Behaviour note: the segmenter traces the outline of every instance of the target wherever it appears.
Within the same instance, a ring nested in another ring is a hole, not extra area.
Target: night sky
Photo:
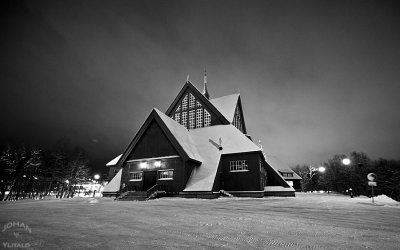
[[[273,155],[290,164],[317,164],[337,154],[346,154],[354,150],[365,152],[372,158],[399,159],[400,139],[400,9],[395,1],[315,1],[1,1],[0,69],[0,106],[1,110],[0,145],[22,142],[44,148],[49,147],[62,138],[67,138],[73,144],[86,148],[92,160],[92,167],[99,170],[110,160],[123,151],[154,107],[165,112],[184,84],[189,73],[192,84],[203,89],[203,70],[207,67],[208,87],[212,98],[240,92],[248,132],[257,144],[260,139],[267,155]]]

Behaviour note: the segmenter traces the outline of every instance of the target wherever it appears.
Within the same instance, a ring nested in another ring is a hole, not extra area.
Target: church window
[[[196,112],[196,128],[198,128],[202,127],[203,123],[202,125],[203,121],[203,113],[202,109],[197,109]]]
[[[179,112],[181,110],[181,106],[180,104],[176,110],[176,112]]]
[[[206,110],[204,110],[204,127],[212,126],[211,125],[211,117],[210,113]]]
[[[143,172],[139,171],[141,172],[130,172],[130,180],[128,181],[142,181],[142,178]]]
[[[201,103],[198,101],[197,102],[196,106],[198,107],[202,107]]]
[[[248,169],[247,160],[236,160],[234,161],[230,161],[230,170],[231,172],[248,171]]]
[[[172,180],[173,178],[173,170],[159,170],[158,173],[158,179],[161,180]]]
[[[189,129],[194,129],[195,127],[195,110],[190,110],[189,113]]]
[[[190,96],[189,99],[189,109],[191,109],[195,107],[195,102],[196,100],[194,96],[190,93],[189,96]]]
[[[178,123],[180,123],[180,113],[176,113],[175,116],[175,121]]]
[[[182,109],[185,110],[187,109],[188,99],[188,95],[187,95],[183,98],[182,105]]]
[[[182,123],[181,123],[185,128],[187,125],[187,112],[182,112]]]
[[[239,107],[237,105],[235,112],[234,118],[233,125],[241,131],[243,132],[243,127],[241,119],[241,116],[239,111]]]

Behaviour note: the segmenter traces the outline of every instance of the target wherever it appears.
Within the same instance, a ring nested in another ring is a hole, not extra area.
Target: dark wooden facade
[[[214,185],[214,190],[239,191],[260,191],[264,189],[264,185],[262,185],[266,183],[267,176],[266,175],[266,170],[259,152],[249,152],[251,153],[230,154],[221,156],[220,164],[218,172],[217,178]],[[244,170],[231,171],[230,166],[230,162],[235,161],[242,161],[243,159],[247,162],[248,169]]]
[[[123,164],[123,168],[121,184],[122,184],[123,191],[145,191],[157,184],[162,187],[163,190],[169,193],[176,193],[182,191],[185,187],[195,163],[189,160],[184,160],[159,125],[158,125],[154,119],[149,125]],[[172,178],[162,178],[161,174],[167,170],[172,171]],[[142,178],[132,178],[132,175],[140,175]]]

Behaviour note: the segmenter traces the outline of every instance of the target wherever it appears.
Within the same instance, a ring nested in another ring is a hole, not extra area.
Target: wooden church
[[[126,197],[138,195],[147,198],[157,195],[197,198],[216,198],[222,195],[233,196],[241,196],[262,197],[266,195],[294,196],[294,190],[282,176],[279,171],[269,164],[261,147],[255,144],[247,133],[240,94],[227,95],[219,98],[211,99],[207,89],[207,79],[205,74],[204,81],[204,88],[201,93],[188,79],[165,113],[157,109],[153,109],[123,153],[111,161],[107,165],[110,169],[110,181],[103,191],[103,196],[115,196]]]

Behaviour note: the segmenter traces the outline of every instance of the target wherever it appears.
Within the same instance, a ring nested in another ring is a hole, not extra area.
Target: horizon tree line
[[[325,171],[314,175],[310,175],[310,166],[306,165],[297,165],[292,169],[302,178],[301,187],[303,192],[319,190],[349,194],[356,196],[362,195],[367,196],[371,196],[371,188],[368,184],[367,174],[374,173],[377,175],[377,186],[373,188],[375,195],[383,194],[395,200],[400,201],[400,161],[380,158],[376,160],[371,160],[365,153],[359,152],[352,152],[349,156],[343,155],[335,155],[321,166],[325,167]],[[350,164],[346,166],[341,162],[345,158],[350,158]]]
[[[26,198],[39,199],[49,195],[54,195],[58,198],[69,197],[73,197],[75,192],[74,186],[88,181],[90,177],[89,161],[86,153],[84,149],[80,147],[71,148],[66,141],[59,141],[52,150],[43,150],[36,148],[27,147],[23,145],[19,146],[13,146],[9,145],[0,151],[0,200],[16,200]]]

